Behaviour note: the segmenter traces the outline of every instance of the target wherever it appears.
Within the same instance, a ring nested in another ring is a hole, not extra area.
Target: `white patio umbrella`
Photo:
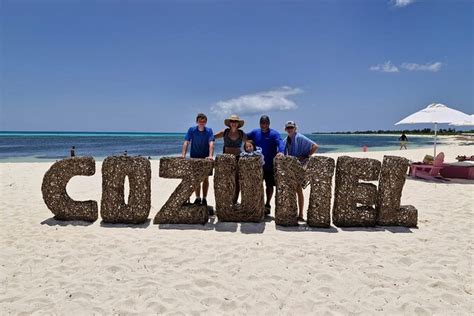
[[[449,124],[449,125],[458,126],[474,126],[474,114],[471,114],[469,119],[467,120],[456,121]]]
[[[436,103],[432,103],[425,108],[415,113],[410,115],[394,125],[405,124],[434,123],[435,130],[434,141],[434,156],[436,156],[437,127],[437,123],[450,123],[458,121],[470,120],[470,116],[462,112],[448,107],[442,104]]]

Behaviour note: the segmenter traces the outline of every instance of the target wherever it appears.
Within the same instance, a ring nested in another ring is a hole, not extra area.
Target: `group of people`
[[[196,119],[197,125],[189,128],[186,134],[182,149],[182,155],[184,159],[190,146],[190,158],[200,158],[213,159],[215,139],[223,138],[224,144],[223,153],[235,155],[237,158],[242,157],[256,156],[260,157],[265,185],[266,198],[265,203],[266,215],[270,214],[271,210],[270,202],[273,196],[275,183],[273,160],[278,155],[295,156],[303,166],[307,163],[310,156],[318,150],[318,145],[302,134],[297,132],[297,124],[293,121],[286,121],[285,128],[287,136],[283,141],[279,132],[270,127],[270,118],[266,115],[262,115],[259,122],[260,127],[246,133],[241,129],[245,122],[234,114],[223,121],[226,128],[214,134],[212,129],[206,126],[208,117],[203,113],[198,113]],[[207,176],[204,181],[195,190],[195,204],[207,205],[207,197],[209,186],[209,181]],[[303,221],[304,201],[303,188],[301,185],[296,191],[299,211],[298,220]],[[236,174],[236,183],[233,202],[237,203],[240,190],[237,172]],[[408,137],[403,132],[400,138],[400,149],[407,148]],[[69,152],[71,157],[76,157],[76,149],[73,145]],[[123,155],[128,156],[126,149]]]
[[[198,113],[196,120],[197,125],[189,128],[186,134],[182,149],[182,155],[184,159],[190,146],[190,158],[202,158],[213,159],[215,139],[223,138],[224,144],[223,153],[234,155],[238,158],[244,156],[259,156],[261,160],[266,195],[265,206],[266,215],[270,215],[271,209],[270,204],[274,191],[275,182],[273,160],[277,155],[287,155],[296,157],[301,164],[305,164],[310,156],[318,150],[318,145],[304,135],[297,132],[297,126],[294,121],[286,121],[285,130],[288,135],[283,141],[279,132],[270,127],[270,118],[266,115],[261,116],[259,121],[260,127],[246,133],[241,129],[245,122],[236,115],[232,115],[224,121],[226,128],[214,134],[212,128],[206,127],[207,119],[206,114]],[[195,191],[196,199],[193,203],[207,205],[207,197],[209,182],[207,177]],[[302,186],[297,191],[299,216],[298,220],[303,221],[304,199]],[[234,196],[234,203],[238,201],[239,188],[237,174],[236,177],[236,190]]]

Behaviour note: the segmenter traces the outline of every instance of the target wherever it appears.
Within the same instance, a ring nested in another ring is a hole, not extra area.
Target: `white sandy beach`
[[[332,315],[343,314],[395,314],[440,315],[453,314],[466,315],[474,313],[473,287],[474,181],[462,180],[440,183],[408,179],[403,190],[402,204],[411,204],[418,208],[418,228],[412,229],[397,227],[311,229],[305,226],[290,228],[277,227],[272,219],[260,224],[212,222],[206,225],[154,225],[150,223],[138,226],[100,224],[100,219],[93,223],[55,221],[41,198],[42,177],[53,163],[0,163],[1,265],[0,313],[4,315],[57,314],[201,314],[314,314]],[[67,191],[75,200],[101,200],[101,163],[97,162],[95,176],[72,178]],[[158,179],[158,161],[152,160],[152,209],[148,218],[153,218],[180,180]],[[403,156],[416,161],[433,152],[432,148],[401,151],[347,153],[354,157],[369,157],[381,160],[384,154]],[[457,155],[474,155],[474,146],[442,145],[437,149],[445,153],[447,162],[454,162]],[[214,204],[212,182],[208,202]],[[325,154],[334,158],[343,154]],[[308,201],[309,187],[304,194]]]

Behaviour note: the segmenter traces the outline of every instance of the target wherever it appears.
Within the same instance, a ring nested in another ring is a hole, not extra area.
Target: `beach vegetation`
[[[311,134],[395,134],[397,135],[403,132],[407,134],[416,135],[434,135],[434,130],[430,128],[423,128],[425,129],[399,130],[376,130],[354,131],[348,131],[326,132],[314,132]],[[470,133],[474,133],[474,130],[458,131],[454,128],[449,128],[445,129],[441,129],[437,130],[437,135],[442,135],[449,136],[460,135]]]

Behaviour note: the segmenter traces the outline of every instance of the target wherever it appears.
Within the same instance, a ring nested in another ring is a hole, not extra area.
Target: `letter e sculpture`
[[[377,194],[377,189],[376,185],[369,183],[360,183],[359,180],[368,181],[374,181],[378,180],[381,167],[380,161],[374,159],[364,158],[354,158],[346,156],[342,156],[337,159],[335,187],[335,196],[333,210],[333,223],[337,226],[375,226],[376,222],[376,212],[374,206],[376,202]]]

